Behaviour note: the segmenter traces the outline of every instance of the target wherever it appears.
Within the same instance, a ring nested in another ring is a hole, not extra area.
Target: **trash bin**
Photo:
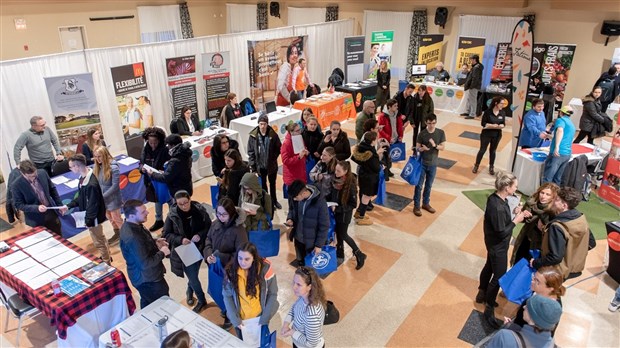
[[[607,238],[609,249],[609,262],[607,272],[616,282],[620,283],[620,220],[613,222],[606,222]]]

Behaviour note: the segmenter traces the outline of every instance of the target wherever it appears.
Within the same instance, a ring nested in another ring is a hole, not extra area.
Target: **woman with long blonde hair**
[[[113,226],[114,236],[107,241],[111,245],[119,241],[120,237],[120,229],[123,222],[121,215],[120,209],[122,205],[122,197],[119,184],[120,180],[120,171],[119,166],[105,146],[100,146],[95,149],[93,157],[94,163],[93,173],[98,179],[103,195],[107,218]]]

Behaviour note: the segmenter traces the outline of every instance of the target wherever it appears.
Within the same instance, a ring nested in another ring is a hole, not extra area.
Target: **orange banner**
[[[333,120],[343,121],[349,118],[356,118],[356,113],[352,95],[348,93],[344,93],[340,96],[336,97],[337,93],[322,93],[315,98],[311,97],[302,101],[298,101],[294,104],[294,108],[300,110],[310,107],[317,118],[322,129],[328,127]]]

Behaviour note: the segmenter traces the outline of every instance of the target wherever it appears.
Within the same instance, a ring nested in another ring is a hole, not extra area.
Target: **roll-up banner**
[[[491,74],[491,81],[496,82],[509,82],[512,78],[512,51],[510,43],[498,43],[494,63]]]
[[[442,34],[424,34],[420,35],[420,39],[418,57],[418,64],[425,64],[427,71],[429,71],[434,68],[437,62],[441,61],[444,35]]]
[[[172,104],[172,113],[173,117],[181,117],[182,108],[186,106],[190,108],[193,114],[198,114],[196,90],[196,68],[195,55],[189,56],[166,58],[166,67],[170,97]]]
[[[110,68],[114,85],[114,89],[123,133],[126,140],[131,137],[138,136],[145,128],[153,125],[153,117],[151,109],[146,76],[143,62]]]
[[[367,73],[367,78],[375,78],[381,61],[384,60],[388,62],[388,67],[391,62],[392,47],[394,36],[394,31],[375,31],[371,33],[370,52],[370,58]]]
[[[485,43],[486,39],[477,37],[459,37],[458,46],[457,50],[456,67],[459,68],[465,63],[469,64],[469,60],[470,56],[477,54],[479,57],[481,63],[483,60],[483,56]]]
[[[345,55],[344,59],[345,67],[345,83],[350,83],[364,80],[364,58],[365,36],[355,36],[353,37],[345,37]]]
[[[220,52],[206,53],[202,55],[203,69],[203,79],[205,82],[207,115],[207,119],[212,120],[219,120],[222,108],[227,104],[226,96],[230,91],[230,55],[228,51]]]
[[[542,75],[542,82],[546,85],[551,85],[554,90],[554,96],[556,103],[556,108],[561,107],[564,98],[564,94],[569,76],[572,63],[576,48],[576,45],[562,44],[547,44],[544,59]]]

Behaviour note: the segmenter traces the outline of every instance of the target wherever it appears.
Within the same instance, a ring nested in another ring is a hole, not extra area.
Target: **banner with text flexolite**
[[[367,71],[367,78],[376,78],[376,75],[379,68],[380,62],[384,60],[388,62],[388,67],[391,62],[392,47],[394,36],[394,31],[391,30],[387,31],[375,31],[371,33],[370,52],[370,56],[369,65]]]
[[[459,37],[457,52],[456,63],[455,67],[461,67],[465,63],[469,64],[469,57],[476,54],[479,56],[481,63],[483,60],[483,55],[486,38],[470,37]]]
[[[94,89],[93,79],[91,73],[80,74],[52,77],[46,77],[45,82],[59,140],[62,149],[75,151],[80,137],[84,136],[88,130],[93,127],[98,127],[100,130],[100,117]]]
[[[437,62],[441,61],[442,53],[443,42],[444,34],[423,34],[425,35],[420,35],[420,39],[418,57],[418,64],[426,64],[427,72],[434,68]]]
[[[118,110],[124,136],[127,144],[128,139],[139,135],[144,129],[153,125],[153,117],[151,109],[146,77],[143,62],[110,68],[112,77]]]
[[[544,59],[542,75],[542,82],[546,85],[551,85],[554,90],[554,96],[556,103],[556,108],[561,107],[564,98],[564,94],[576,48],[576,45],[558,44],[547,44]]]
[[[205,82],[206,94],[205,92],[207,112],[207,119],[215,120],[219,120],[221,111],[227,102],[226,97],[230,90],[230,56],[228,51],[220,52],[206,53],[202,55],[203,69],[203,78]]]
[[[166,67],[170,97],[172,104],[172,113],[173,117],[181,117],[182,108],[187,106],[192,110],[192,114],[198,114],[196,91],[196,68],[195,55],[189,56],[166,58]]]
[[[345,37],[345,83],[350,83],[360,81],[364,79],[364,52],[365,36],[355,36],[353,37]]]

